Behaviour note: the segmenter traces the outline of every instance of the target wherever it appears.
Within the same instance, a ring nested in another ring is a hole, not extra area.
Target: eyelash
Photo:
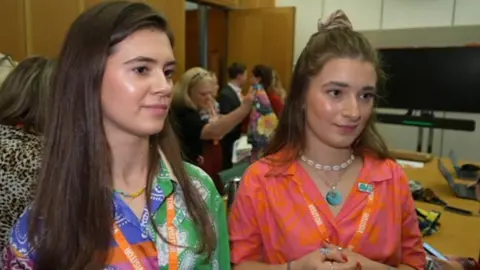
[[[364,97],[364,99],[376,99],[377,97],[378,96],[374,93],[366,93],[361,95],[361,97]],[[333,97],[337,97],[341,92],[341,90],[329,90],[327,93]]]
[[[133,69],[133,71],[140,75],[145,75],[145,73],[149,71],[149,68],[145,66],[140,66],[142,67],[137,67]],[[143,72],[141,71],[139,70],[143,70]]]
[[[138,74],[142,76],[146,75],[150,70],[147,66],[143,66],[139,67],[133,68],[133,71]],[[171,79],[174,73],[174,70],[172,69],[168,70],[165,70],[164,73],[167,78]]]
[[[172,78],[175,72],[175,70],[171,69],[169,70],[165,70],[164,72],[166,77],[170,79],[171,78]]]

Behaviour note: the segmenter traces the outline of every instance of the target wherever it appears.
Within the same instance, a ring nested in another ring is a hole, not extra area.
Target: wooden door
[[[269,8],[238,10],[229,11],[228,20],[228,64],[238,62],[246,64],[250,71],[255,64],[264,64],[271,67],[277,71],[281,79],[284,86],[288,88],[291,78],[293,67],[295,12],[295,7],[282,7],[280,8]]]
[[[25,11],[25,0],[0,0],[0,53],[2,53],[10,56],[17,61],[24,59],[27,55],[26,40]]]

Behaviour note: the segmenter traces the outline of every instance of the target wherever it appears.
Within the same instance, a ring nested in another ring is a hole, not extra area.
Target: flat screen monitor
[[[420,48],[386,49],[379,50],[382,66],[387,76],[387,80],[383,94],[377,105],[381,108],[390,108],[424,110],[476,113],[480,113],[480,47],[445,47],[443,48]]]

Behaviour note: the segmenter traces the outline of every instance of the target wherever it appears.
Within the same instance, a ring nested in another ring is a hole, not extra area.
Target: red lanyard
[[[357,247],[364,233],[370,217],[371,216],[374,202],[374,191],[371,191],[368,197],[367,203],[362,213],[360,221],[357,230],[354,235],[347,247],[349,249],[352,251]],[[310,214],[315,222],[320,233],[322,238],[329,242],[328,237],[325,225],[322,220],[316,206],[313,203],[305,194],[302,188],[300,188],[301,193],[308,206]]]

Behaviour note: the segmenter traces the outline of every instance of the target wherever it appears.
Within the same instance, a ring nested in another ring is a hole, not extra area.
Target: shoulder
[[[29,221],[31,208],[29,206],[20,217],[10,231],[10,235],[8,244],[10,249],[18,256],[26,258],[32,258],[34,255],[34,250],[29,241],[28,240],[28,235]]]
[[[39,152],[42,146],[42,141],[40,136],[38,136],[24,132],[24,131],[15,127],[6,126],[4,125],[0,125],[0,135],[2,147],[4,145],[6,146],[1,148],[5,151],[32,151]]]
[[[389,179],[396,179],[401,178],[405,176],[403,169],[395,160],[389,159],[381,159],[368,155],[363,156],[364,162],[364,169],[368,171],[374,178]]]
[[[200,168],[188,162],[184,162],[184,167],[186,172],[195,188],[199,191],[202,197],[207,204],[213,202],[221,200],[220,196],[210,176],[204,171]]]
[[[226,86],[223,86],[219,92],[219,97],[229,97],[233,90],[229,85],[224,85]]]
[[[240,187],[241,190],[251,193],[256,193],[260,189],[266,185],[266,180],[275,178],[275,172],[276,172],[275,168],[265,157],[255,162],[250,165],[245,172],[242,178],[242,183]],[[271,183],[268,184],[271,185]]]
[[[17,194],[13,196],[21,196],[21,193],[25,192],[26,194],[25,188],[30,188],[34,180],[36,173],[40,167],[41,159],[42,142],[41,137],[26,133],[19,129],[12,127],[0,125],[0,182],[7,187],[12,188],[11,192]],[[14,183],[22,183],[22,187],[19,191],[18,188],[13,188]],[[20,212],[24,210],[25,204],[19,209],[15,210]],[[6,196],[4,199],[10,196]]]
[[[186,106],[180,105],[175,105],[173,106],[172,107],[172,112],[178,117],[184,116],[185,115],[189,115],[197,113],[195,110]]]
[[[185,106],[175,106],[177,107],[172,107],[172,111],[174,119],[175,120],[181,122],[182,122],[182,127],[184,123],[185,124],[195,121],[201,121],[201,120],[199,112],[193,109],[189,108]]]
[[[409,184],[409,180],[405,173],[403,169],[395,160],[389,159],[381,159],[375,158],[371,156],[364,156],[364,166],[370,181],[377,182],[377,183],[384,182],[388,186],[395,190],[397,195],[403,196],[410,193]]]

